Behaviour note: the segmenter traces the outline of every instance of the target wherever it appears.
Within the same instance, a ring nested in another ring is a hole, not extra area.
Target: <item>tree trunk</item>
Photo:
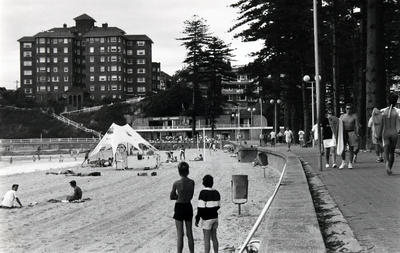
[[[385,84],[384,80],[385,78],[383,71],[383,51],[381,47],[383,46],[383,37],[382,4],[382,0],[367,0],[367,44],[366,67],[366,115],[370,115],[374,107],[382,108],[385,103]]]

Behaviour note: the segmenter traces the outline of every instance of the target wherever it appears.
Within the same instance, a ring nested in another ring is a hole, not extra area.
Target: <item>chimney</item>
[[[67,24],[64,23],[63,26],[63,28],[67,28]]]
[[[108,27],[108,23],[103,23],[102,26],[103,28],[107,28]]]

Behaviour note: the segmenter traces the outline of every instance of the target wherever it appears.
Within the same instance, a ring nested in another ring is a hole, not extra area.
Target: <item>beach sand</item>
[[[137,176],[138,170],[118,171],[110,167],[100,168],[86,168],[72,167],[75,172],[100,171],[102,175],[98,177],[81,177],[58,175],[46,175],[44,171],[0,176],[0,193],[4,194],[14,182],[19,184],[18,196],[25,207],[21,209],[0,209],[0,252],[148,252],[155,253],[176,252],[176,234],[175,223],[172,217],[174,202],[168,199],[174,181],[179,179],[176,163],[163,163],[157,171],[158,176]],[[198,195],[202,187],[202,177],[206,174],[211,174],[214,178],[214,188],[221,192],[221,208],[219,212],[219,222],[218,235],[221,252],[231,252],[223,248],[232,247],[239,248],[253,225],[272,192],[279,177],[279,171],[268,167],[264,179],[262,167],[255,167],[247,163],[238,163],[236,159],[221,151],[213,152],[207,151],[205,162],[188,162],[190,166],[190,176],[196,183],[192,204],[196,208]],[[231,177],[236,174],[247,174],[249,179],[249,201],[242,206],[242,214],[238,216],[238,207],[231,201]],[[60,199],[73,192],[68,182],[74,179],[83,191],[83,197],[92,199],[83,203],[48,203],[49,199]],[[203,234],[201,229],[193,226],[196,252],[203,252]],[[186,151],[186,159],[193,159],[200,151],[191,149]],[[160,152],[162,161],[166,160],[165,152]],[[50,170],[56,172],[61,169],[49,166]],[[33,202],[39,202],[30,208],[26,206]],[[186,237],[184,252],[188,252]],[[257,232],[254,238],[258,238],[262,230]],[[34,163],[26,163],[26,169]]]

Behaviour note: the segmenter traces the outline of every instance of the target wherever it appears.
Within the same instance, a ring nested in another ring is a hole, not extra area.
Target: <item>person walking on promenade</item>
[[[299,138],[299,141],[300,147],[304,147],[305,143],[304,138],[305,132],[303,130],[299,130],[298,134]]]
[[[384,162],[383,155],[382,138],[379,134],[381,133],[382,123],[382,113],[376,108],[374,108],[368,122],[368,126],[371,130],[371,140],[375,147],[375,151],[377,158],[376,162]]]
[[[348,168],[351,169],[353,168],[353,163],[354,147],[358,146],[359,127],[358,118],[356,114],[352,112],[352,104],[348,103],[345,108],[346,108],[346,113],[340,116],[340,120],[342,121],[343,133],[342,132],[343,138],[342,142],[343,146],[343,151],[341,152],[342,162],[338,169],[343,169],[346,165],[346,143],[349,147],[350,158],[349,156]]]
[[[273,129],[270,133],[271,146],[275,146],[276,140],[276,134],[274,130]]]
[[[383,142],[383,145],[386,163],[386,171],[388,175],[392,175],[392,169],[395,157],[394,155],[395,149],[397,142],[398,137],[398,133],[400,129],[400,121],[399,110],[395,106],[398,99],[398,95],[391,93],[389,96],[389,107],[383,109],[382,120],[382,125],[381,134]]]
[[[286,151],[291,151],[291,149],[290,149],[293,138],[293,132],[288,128],[290,127],[286,127],[286,129],[284,133],[286,144],[287,142],[288,150]]]
[[[174,213],[173,217],[175,221],[177,232],[177,252],[182,253],[184,245],[184,229],[183,224],[185,223],[187,239],[188,239],[188,246],[191,253],[194,253],[194,242],[192,228],[193,209],[191,204],[191,200],[193,196],[195,183],[192,179],[188,178],[189,172],[189,167],[188,163],[184,162],[180,162],[178,165],[178,171],[181,178],[173,183],[173,186],[170,195],[170,200],[176,200],[174,209]]]
[[[337,167],[336,162],[336,151],[335,153],[337,134],[338,118],[332,115],[331,111],[326,112],[326,116],[322,119],[321,123],[322,129],[322,136],[323,144],[325,151],[326,164],[325,167],[329,169],[330,163],[330,152],[332,149],[332,153],[333,159],[332,168],[336,168]]]
[[[204,240],[204,252],[209,253],[211,248],[210,241],[214,242],[213,243],[213,249],[215,253],[218,253],[219,243],[217,238],[218,218],[218,211],[220,207],[220,193],[216,190],[212,188],[213,184],[213,177],[210,175],[205,175],[203,178],[203,184],[205,188],[200,192],[199,196],[197,212],[195,225],[198,227],[201,218],[201,226],[203,230]]]

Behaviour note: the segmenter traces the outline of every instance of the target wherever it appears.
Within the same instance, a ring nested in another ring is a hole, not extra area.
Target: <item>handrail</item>
[[[285,164],[278,183],[272,195],[268,200],[262,211],[257,220],[250,231],[246,239],[242,245],[239,251],[239,253],[243,253],[246,248],[247,250],[247,245],[250,241],[254,234],[258,228],[260,224],[270,207],[279,189],[282,182],[283,177],[286,171],[286,162]]]

